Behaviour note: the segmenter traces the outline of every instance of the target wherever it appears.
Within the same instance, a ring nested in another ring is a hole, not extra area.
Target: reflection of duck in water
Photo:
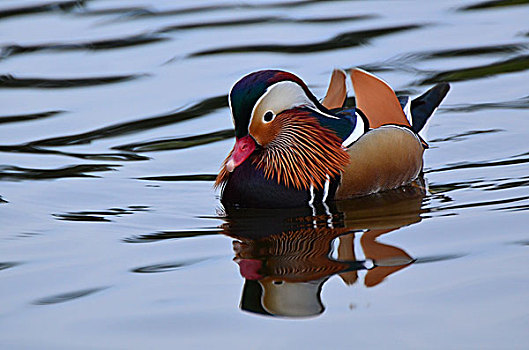
[[[376,286],[389,276],[413,263],[414,259],[402,249],[378,242],[380,236],[397,229],[420,221],[421,205],[426,191],[420,186],[409,186],[396,190],[360,199],[335,203],[337,208],[332,208],[333,215],[326,214],[313,216],[303,210],[285,213],[280,211],[257,211],[239,210],[227,215],[224,233],[237,239],[234,243],[235,259],[245,280],[241,304],[243,310],[275,316],[302,317],[318,315],[324,310],[320,295],[323,284],[332,276],[337,274],[349,286],[358,280],[358,270],[367,270],[364,280],[366,287]],[[355,254],[355,239],[359,236],[364,257],[360,259]]]

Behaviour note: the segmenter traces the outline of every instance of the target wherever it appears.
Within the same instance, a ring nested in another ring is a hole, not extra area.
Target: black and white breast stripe
[[[369,124],[367,119],[360,110],[356,109],[355,112],[356,123],[354,128],[347,138],[342,142],[342,147],[347,148],[360,138],[363,134],[369,130]]]
[[[340,177],[337,177],[331,180],[328,175],[327,180],[326,180],[322,189],[315,189],[313,185],[310,186],[309,193],[309,199],[308,203],[311,207],[315,203],[325,203],[329,199],[333,199],[338,187],[340,181]]]

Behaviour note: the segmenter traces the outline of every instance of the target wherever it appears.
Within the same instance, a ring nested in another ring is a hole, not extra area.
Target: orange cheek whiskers
[[[278,116],[282,121],[282,128],[278,133],[276,137],[262,152],[259,156],[254,159],[254,163],[258,169],[262,169],[266,177],[283,184],[288,187],[292,186],[297,189],[309,189],[311,185],[317,188],[322,188],[328,177],[334,177],[340,174],[349,160],[349,156],[342,147],[341,141],[335,134],[320,126],[316,119],[307,114],[297,113],[284,113]]]
[[[317,189],[321,189],[329,178],[337,177],[349,162],[349,156],[343,147],[340,139],[332,132],[322,127],[315,118],[306,113],[296,112],[286,112],[278,115],[274,123],[268,131],[266,137],[274,136],[273,140],[257,151],[252,161],[256,168],[263,171],[265,178],[299,190],[307,190],[312,186]],[[224,162],[222,168],[217,177],[214,187],[219,187],[226,183],[229,177],[229,173],[226,169],[226,164],[233,157],[231,152]]]

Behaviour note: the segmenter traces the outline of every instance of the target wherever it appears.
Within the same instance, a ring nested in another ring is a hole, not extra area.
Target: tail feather
[[[438,106],[447,94],[450,88],[449,83],[439,83],[420,96],[411,101],[412,129],[418,133],[424,128],[428,120]]]

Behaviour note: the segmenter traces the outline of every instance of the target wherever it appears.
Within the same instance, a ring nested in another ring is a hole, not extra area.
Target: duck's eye
[[[265,122],[269,122],[273,120],[275,116],[275,115],[272,111],[268,111],[264,114],[263,119]]]

